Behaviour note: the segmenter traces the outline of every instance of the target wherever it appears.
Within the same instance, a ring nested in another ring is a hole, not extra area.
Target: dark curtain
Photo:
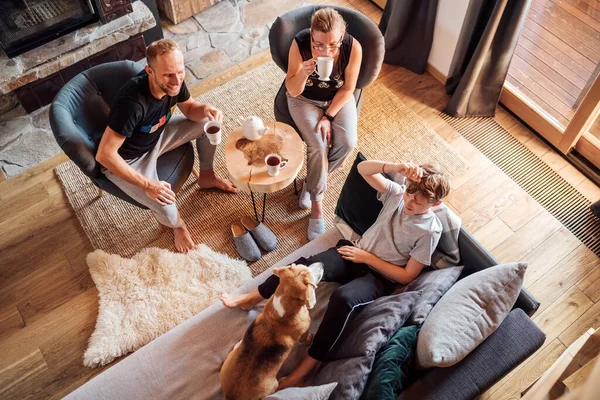
[[[426,70],[428,57],[431,49],[437,9],[439,0],[388,0],[385,7],[379,26],[385,40],[385,55],[384,62],[390,64],[401,66],[422,75]]]
[[[521,28],[524,23],[531,0],[471,0],[467,12],[452,61],[446,86],[447,93],[452,95],[445,111],[450,115],[455,117],[478,116],[494,116],[497,105],[513,54],[517,44]]]

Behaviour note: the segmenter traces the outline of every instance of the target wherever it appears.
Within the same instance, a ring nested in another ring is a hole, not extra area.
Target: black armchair
[[[62,88],[53,100],[49,114],[50,125],[58,144],[67,155],[92,181],[99,188],[141,208],[147,208],[128,196],[102,174],[100,166],[95,159],[100,140],[106,127],[111,104],[118,91],[127,80],[139,73],[143,67],[131,61],[118,61],[95,66],[77,75]],[[163,155],[158,159],[157,166],[159,179],[169,182],[176,193],[183,185],[193,169],[194,161],[193,145],[188,143]]]
[[[380,71],[384,56],[385,48],[383,36],[376,24],[363,14],[348,8],[331,6],[340,13],[347,23],[347,30],[363,47],[363,58],[355,92],[354,93],[358,113],[360,110],[363,89],[376,79]],[[311,17],[315,11],[326,6],[304,6],[290,11],[278,17],[272,25],[269,35],[270,48],[273,60],[283,71],[287,73],[289,50],[295,35],[302,30],[310,27]],[[275,99],[274,112],[276,120],[288,124],[298,130],[289,112],[287,103],[285,81],[284,81]]]

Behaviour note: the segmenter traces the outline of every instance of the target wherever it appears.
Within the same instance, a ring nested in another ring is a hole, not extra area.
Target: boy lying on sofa
[[[408,284],[417,277],[424,267],[431,264],[431,256],[438,243],[442,230],[442,224],[431,208],[438,205],[450,190],[448,177],[431,165],[416,165],[412,163],[392,163],[380,161],[363,161],[358,166],[359,173],[378,193],[378,198],[383,204],[383,208],[375,222],[356,243],[341,239],[334,248],[308,258],[300,258],[296,263],[307,265],[317,262],[323,262],[325,269],[322,281],[336,282],[342,285],[331,295],[327,310],[305,358],[293,372],[280,380],[280,388],[302,386],[306,378],[317,363],[324,360],[325,356],[340,336],[348,318],[355,307],[362,306],[393,292],[397,283]],[[220,299],[226,307],[248,310],[273,294],[279,283],[279,278],[273,275],[249,294],[236,296],[223,294]],[[398,173],[406,177],[405,184],[400,184],[385,178],[381,173]]]

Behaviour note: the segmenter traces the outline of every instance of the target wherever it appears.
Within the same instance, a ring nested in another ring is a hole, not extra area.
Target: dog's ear
[[[306,303],[305,303],[308,309],[312,309],[315,306],[316,302],[315,286],[311,283],[306,285]]]

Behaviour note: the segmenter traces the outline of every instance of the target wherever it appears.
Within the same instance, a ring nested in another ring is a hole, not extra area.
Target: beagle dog
[[[278,386],[277,374],[296,343],[311,341],[313,336],[308,332],[311,320],[308,310],[313,308],[316,302],[315,289],[323,275],[323,263],[315,263],[309,266],[292,264],[288,266],[273,269],[273,274],[279,277],[280,283],[274,294],[267,302],[262,312],[249,326],[242,340],[236,344],[225,360],[220,373],[221,386],[227,400],[258,400],[276,391]]]

